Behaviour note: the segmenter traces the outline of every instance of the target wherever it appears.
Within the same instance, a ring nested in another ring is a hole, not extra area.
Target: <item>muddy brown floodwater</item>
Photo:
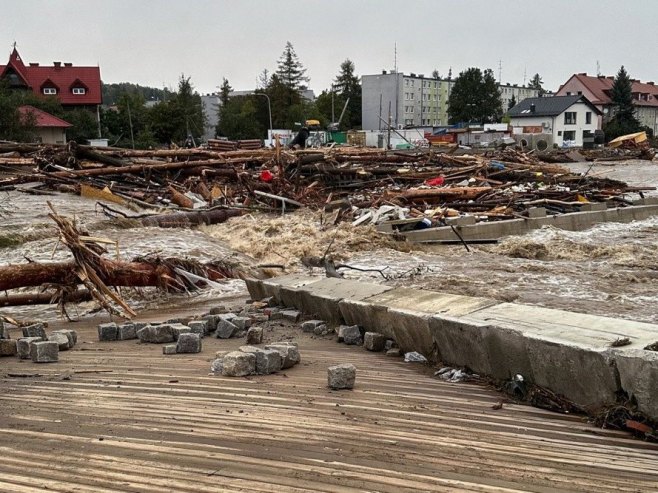
[[[658,299],[658,217],[626,224],[616,223],[600,224],[586,231],[574,232],[545,228],[526,235],[504,238],[498,245],[472,246],[469,254],[460,246],[432,246],[406,244],[378,234],[370,227],[353,227],[348,222],[335,226],[317,214],[303,212],[282,216],[243,216],[222,224],[195,229],[125,228],[96,212],[94,201],[59,193],[47,197],[11,192],[3,195],[4,202],[11,205],[14,213],[0,219],[0,264],[68,258],[68,251],[56,249],[55,231],[47,215],[46,200],[50,200],[61,214],[74,215],[82,225],[94,234],[118,241],[120,256],[126,258],[148,254],[183,257],[205,261],[230,258],[247,263],[284,263],[287,272],[309,271],[299,262],[302,256],[322,256],[328,248],[333,258],[357,267],[382,270],[385,276],[372,272],[345,271],[346,277],[390,284],[476,296],[650,322],[658,322],[655,306]],[[644,161],[609,163],[577,163],[568,165],[575,171],[623,180],[634,186],[656,186],[658,182],[658,164]],[[244,282],[232,280],[193,295],[172,297],[145,290],[138,293],[126,289],[125,294],[136,308],[185,305],[193,296],[196,301],[245,292]],[[0,313],[36,318],[57,318],[57,311],[51,307],[0,308]],[[94,308],[91,303],[78,306],[72,315],[83,317]],[[314,273],[320,276],[324,273],[315,268]]]

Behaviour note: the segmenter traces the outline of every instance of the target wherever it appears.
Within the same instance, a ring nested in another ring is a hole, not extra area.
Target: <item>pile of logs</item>
[[[320,208],[340,200],[356,208],[395,205],[420,210],[424,208],[449,207],[462,213],[477,213],[490,219],[508,218],[527,209],[528,203],[546,199],[560,205],[554,212],[564,212],[570,209],[564,204],[613,200],[622,205],[628,202],[628,192],[643,192],[644,188],[630,187],[621,182],[589,175],[574,174],[562,166],[540,161],[536,156],[509,148],[480,155],[459,155],[431,151],[396,151],[351,147],[293,151],[285,149],[244,149],[221,151],[211,148],[144,150],[85,147],[71,143],[67,146],[49,146],[0,144],[0,165],[12,167],[14,173],[0,181],[0,191],[27,182],[42,182],[42,187],[70,191],[112,202],[133,204],[138,207],[176,214],[164,220],[137,216],[148,224],[174,225],[220,222],[249,209],[276,210],[306,206]]]

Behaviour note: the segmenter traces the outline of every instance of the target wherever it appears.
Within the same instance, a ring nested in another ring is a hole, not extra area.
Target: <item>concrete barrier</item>
[[[574,231],[584,230],[604,222],[630,222],[636,220],[643,220],[658,214],[658,202],[652,197],[638,201],[638,205],[626,207],[605,209],[606,203],[584,204],[580,212],[546,216],[539,214],[533,214],[527,218],[455,226],[460,235],[467,240],[495,239],[511,235],[519,235],[546,226],[552,226],[556,228]],[[441,227],[401,232],[407,240],[417,242],[454,240],[458,238],[450,226]],[[385,223],[377,228],[383,232],[390,232],[390,227]]]
[[[273,296],[284,304],[333,322],[359,326],[395,339],[404,352],[418,351],[432,362],[467,367],[477,373],[505,380],[519,373],[526,379],[562,395],[591,412],[600,407],[615,403],[618,392],[625,391],[636,400],[641,411],[658,420],[658,353],[644,350],[647,345],[658,341],[658,325],[511,303],[500,303],[490,299],[455,295],[416,289],[398,288],[346,280],[294,275],[265,280],[251,280],[247,283],[252,299]],[[611,345],[620,338],[628,338],[631,344],[618,348]]]

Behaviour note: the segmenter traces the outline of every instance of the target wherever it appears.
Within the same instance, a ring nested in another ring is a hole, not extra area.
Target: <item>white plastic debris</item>
[[[404,362],[418,362],[423,363],[427,362],[427,360],[423,355],[419,353],[414,351],[415,352],[409,352],[405,354]]]

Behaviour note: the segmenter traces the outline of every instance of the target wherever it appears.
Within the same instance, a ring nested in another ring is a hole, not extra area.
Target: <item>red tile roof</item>
[[[62,105],[96,105],[102,103],[100,67],[80,67],[67,64],[62,64],[51,66],[40,66],[33,64],[25,66],[15,47],[6,65],[0,65],[0,78],[4,76],[8,69],[13,69],[28,87],[36,94],[43,95],[43,87],[51,87],[53,83],[57,91],[57,97]],[[85,94],[72,94],[73,87],[85,87]]]
[[[29,105],[19,106],[19,111],[23,117],[27,117],[27,115],[33,116],[35,120],[35,126],[41,128],[47,127],[64,128],[72,127],[73,125],[53,115]]]
[[[608,76],[589,76],[585,74],[575,74],[568,80],[575,79],[578,81],[591,92],[596,97],[591,102],[598,105],[607,105],[612,103],[610,94],[614,81],[614,77]],[[648,101],[634,99],[633,104],[640,106],[647,106],[658,107],[658,86],[651,84],[638,81],[632,81],[632,92],[634,96],[639,93],[651,95]],[[559,96],[564,84],[557,93]]]

